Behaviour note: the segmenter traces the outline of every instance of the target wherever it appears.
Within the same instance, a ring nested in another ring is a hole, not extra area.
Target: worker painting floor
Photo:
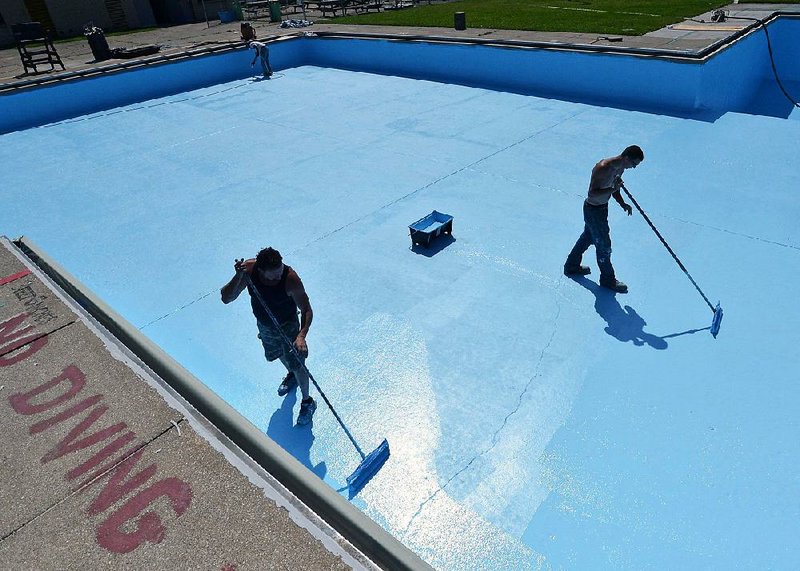
[[[800,439],[797,381],[800,317],[795,300],[800,264],[795,150],[799,127],[797,111],[786,118],[729,113],[712,122],[379,75],[305,66],[286,70],[274,81],[243,80],[58,124],[0,137],[0,161],[9,166],[28,156],[25,168],[5,169],[0,227],[7,236],[25,234],[331,486],[339,490],[360,459],[322,401],[310,427],[295,427],[299,395],[277,396],[281,365],[265,363],[248,300],[222,305],[218,289],[231,278],[234,258],[253,256],[262,246],[275,246],[303,279],[314,309],[308,365],[365,451],[388,439],[392,458],[352,502],[439,569],[576,569],[797,568],[800,557],[793,534],[798,518]],[[614,266],[631,293],[619,296],[599,287],[593,248],[584,259],[593,274],[576,280],[562,276],[562,264],[583,226],[581,208],[593,164],[632,143],[644,148],[645,162],[624,177],[628,187],[714,304],[721,299],[726,314],[718,339],[709,335],[712,313],[640,216],[610,206]],[[429,249],[411,249],[407,226],[435,209],[454,216],[453,237],[440,239]]]

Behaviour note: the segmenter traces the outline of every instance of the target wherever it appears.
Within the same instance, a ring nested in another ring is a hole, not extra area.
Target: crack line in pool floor
[[[685,224],[689,224],[716,231],[727,233],[732,235],[766,243],[791,249],[800,250],[800,245],[794,245],[727,229],[669,215],[657,214],[660,218],[677,221]],[[501,173],[485,171],[486,170],[475,169],[475,171],[487,176],[500,178],[513,183],[566,195],[566,196],[584,198],[586,193],[578,193],[572,192],[559,188],[536,183],[525,180],[519,180]]]
[[[366,214],[316,238],[291,253],[295,253],[329,237],[350,226],[362,221],[380,211],[390,207],[444,180],[473,167],[478,164],[527,141],[574,118],[579,115],[587,112],[582,110],[563,118],[557,122],[541,129],[519,140],[493,152],[469,164],[465,165],[422,186],[385,204]]]
[[[36,128],[50,128],[75,123],[93,120],[121,113],[126,113],[168,105],[201,99],[243,87],[251,83],[251,80],[244,83],[232,86],[216,91],[210,93],[197,95],[180,99],[169,100],[165,101],[159,100],[155,103],[147,102],[134,107],[135,103],[130,104],[121,108],[118,107],[88,115],[63,120],[39,126]]]
[[[426,189],[442,181],[491,158],[505,151],[521,144],[578,116],[586,111],[580,110],[523,138],[453,171],[388,203],[387,203],[364,215],[320,236],[305,244],[289,252],[291,256],[315,243],[323,240],[338,232],[363,220],[370,216]],[[155,319],[138,328],[142,330],[157,322],[169,317],[212,294],[217,289],[213,289],[188,302],[182,306]]]
[[[143,330],[151,325],[152,325],[177,313],[182,310],[204,299],[213,293],[218,290],[215,289],[203,294],[199,297],[190,301],[179,307],[157,318],[138,328],[139,330]]]
[[[493,433],[490,446],[484,450],[476,454],[460,469],[435,491],[431,494],[422,502],[417,510],[411,517],[407,526],[403,531],[403,534],[407,534],[411,528],[415,520],[422,512],[427,504],[433,500],[440,492],[444,491],[447,486],[460,475],[468,470],[476,460],[490,453],[496,446],[499,442],[499,435],[505,428],[510,418],[520,410],[524,397],[527,393],[533,382],[539,375],[539,369],[546,353],[553,341],[558,330],[558,321],[561,311],[561,305],[556,303],[557,310],[553,322],[553,326],[551,335],[547,343],[541,351],[538,359],[534,367],[534,373],[529,379],[520,394],[519,394],[516,407],[507,414],[503,420],[499,428]]]

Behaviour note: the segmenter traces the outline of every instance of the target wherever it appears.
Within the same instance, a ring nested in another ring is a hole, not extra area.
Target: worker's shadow
[[[321,479],[324,479],[327,472],[327,467],[324,461],[316,465],[311,462],[310,451],[315,438],[312,431],[313,421],[306,426],[295,426],[294,420],[294,410],[297,399],[299,388],[295,387],[283,400],[280,408],[273,413],[267,429],[267,434],[279,445],[309,469]]]
[[[637,346],[647,345],[658,350],[668,349],[668,344],[664,338],[645,332],[644,327],[648,324],[634,309],[627,305],[623,308],[619,303],[614,292],[582,276],[576,276],[571,278],[595,296],[595,310],[606,322],[605,332],[623,342],[631,342]]]

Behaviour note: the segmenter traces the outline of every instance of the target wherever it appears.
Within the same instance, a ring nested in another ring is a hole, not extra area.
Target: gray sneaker
[[[316,401],[312,398],[309,397],[309,401],[301,401],[301,405],[297,420],[297,425],[307,425],[312,419],[314,413],[317,407]]]
[[[628,293],[628,288],[626,284],[618,280],[614,279],[606,279],[600,278],[600,284],[601,286],[616,292],[619,293]]]
[[[283,380],[279,386],[277,392],[278,396],[284,396],[293,389],[297,386],[297,382],[294,373],[290,371]]]

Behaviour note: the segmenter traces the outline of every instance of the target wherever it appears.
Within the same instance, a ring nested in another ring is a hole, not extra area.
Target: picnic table
[[[312,0],[304,2],[308,7],[320,11],[324,17],[330,14],[335,18],[338,12],[342,13],[339,15],[345,15],[348,0]]]
[[[348,10],[352,13],[365,13],[371,10],[380,11],[384,8],[384,0],[308,0],[304,3],[308,8],[317,10],[322,13],[323,17],[330,15],[335,18],[338,15],[347,15]]]
[[[244,16],[249,19],[257,19],[262,16],[270,16],[270,6],[275,0],[241,0],[240,5]],[[305,17],[305,5],[309,4],[302,1],[304,0],[276,0],[280,2],[281,11],[281,15],[286,14],[292,14],[303,13]]]

